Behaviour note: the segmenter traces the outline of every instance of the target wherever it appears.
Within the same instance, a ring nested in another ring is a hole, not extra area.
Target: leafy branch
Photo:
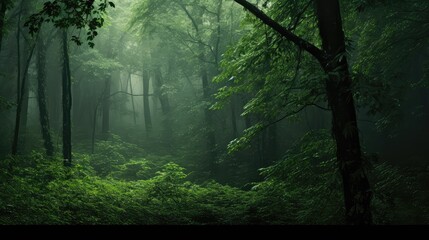
[[[31,35],[38,33],[44,23],[52,23],[57,28],[66,29],[72,27],[74,27],[79,30],[83,29],[87,29],[87,36],[86,40],[92,49],[95,45],[93,41],[98,34],[97,30],[101,28],[104,24],[104,15],[109,7],[115,8],[115,4],[113,2],[105,0],[99,0],[97,5],[94,0],[55,0],[45,2],[42,9],[37,13],[30,16],[24,26],[28,28]],[[71,40],[78,45],[83,45],[80,36],[73,35]]]

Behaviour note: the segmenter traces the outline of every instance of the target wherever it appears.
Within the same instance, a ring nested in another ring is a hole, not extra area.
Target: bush
[[[25,157],[7,159],[14,165],[14,169],[2,168],[0,175],[1,179],[0,206],[0,224],[204,224],[227,223],[231,224],[241,219],[248,200],[248,193],[235,188],[212,183],[202,186],[189,182],[183,168],[173,163],[169,163],[160,168],[156,175],[144,180],[135,180],[149,177],[157,167],[149,168],[150,163],[143,159],[138,160],[122,165],[126,167],[125,171],[116,171],[125,179],[103,178],[95,175],[95,171],[90,166],[91,158],[86,155],[77,155],[73,168],[64,167],[61,158],[46,158],[40,153],[34,152],[30,155]]]
[[[146,155],[144,151],[136,145],[128,143],[122,141],[120,137],[116,135],[112,135],[112,139],[108,141],[100,141],[96,143],[96,152],[91,158],[90,163],[99,176],[105,177],[106,176],[116,169],[116,166],[124,164],[133,156],[140,156],[144,157]]]

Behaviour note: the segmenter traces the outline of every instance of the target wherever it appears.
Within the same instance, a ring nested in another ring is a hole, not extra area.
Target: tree
[[[71,113],[72,105],[71,78],[69,58],[68,40],[67,33],[67,29],[63,29],[62,36],[62,55],[63,53],[62,60],[63,65],[62,74],[62,97],[63,119],[63,125],[62,123],[63,131],[63,158],[65,166],[71,166],[72,158],[71,128]]]
[[[165,90],[164,83],[164,79],[162,73],[161,68],[159,65],[155,65],[157,66],[154,66],[154,94],[158,97],[161,104],[161,106],[163,117],[162,121],[163,123],[163,131],[164,139],[166,139],[169,143],[172,137],[171,132],[172,134],[172,130],[171,123],[172,125],[171,116],[171,110],[170,101],[168,95]]]
[[[352,81],[347,60],[345,39],[342,27],[341,11],[338,0],[314,0],[316,15],[322,48],[316,46],[293,32],[299,21],[287,28],[283,26],[281,22],[271,18],[256,6],[244,0],[233,0],[241,5],[284,38],[291,42],[299,48],[299,52],[306,51],[317,61],[325,73],[323,77],[324,92],[332,115],[332,132],[336,141],[337,157],[341,174],[343,179],[344,195],[346,214],[346,222],[350,224],[371,224],[370,202],[371,198],[371,190],[364,169],[361,149],[352,86]],[[188,11],[186,4],[180,1],[175,1],[188,17],[194,26],[196,34],[191,40],[196,41],[199,48],[196,55],[202,62],[199,68],[203,87],[204,97],[208,95],[207,88],[209,80],[206,63],[204,63],[206,51],[202,49],[204,44],[198,36],[201,34],[199,30],[202,20],[193,18],[195,16]],[[311,102],[298,105],[296,110],[291,113],[295,114],[310,106],[315,106],[327,110]],[[258,125],[255,129],[260,130],[267,126]],[[299,67],[301,60],[299,60],[296,75],[299,75]],[[200,17],[198,12],[202,9],[196,9],[197,17]],[[104,21],[97,19],[96,24]],[[282,4],[274,4],[276,8]],[[318,91],[315,86],[314,93]],[[92,8],[93,1],[89,4]],[[78,4],[83,2],[78,0]],[[285,98],[289,95],[281,97]]]
[[[149,92],[150,76],[149,72],[147,69],[143,69],[142,72],[143,92],[144,115],[145,126],[147,135],[149,136],[152,130],[152,122],[150,106],[149,101]]]
[[[39,38],[37,45],[37,96],[39,111],[39,119],[41,127],[42,136],[44,141],[44,145],[46,152],[47,156],[53,156],[54,148],[51,136],[50,129],[50,124],[48,111],[46,99],[46,53],[49,39],[46,44],[41,35]]]
[[[332,114],[332,131],[336,142],[337,152],[337,159],[343,180],[345,208],[346,210],[346,223],[351,224],[372,224],[370,208],[371,191],[367,177],[364,170],[357,123],[355,106],[353,100],[353,93],[351,89],[352,84],[347,62],[344,33],[342,27],[342,22],[338,0],[315,0],[315,5],[317,16],[320,35],[323,45],[323,49],[318,48],[309,42],[299,37],[289,30],[265,14],[258,8],[252,4],[244,0],[233,0],[241,5],[254,15],[301,49],[309,53],[316,58],[327,75],[325,80],[326,92],[328,97],[328,101]]]
[[[192,87],[192,80],[197,79],[202,90],[196,94],[201,96],[198,101],[204,120],[199,128],[203,130],[201,132],[204,138],[203,142],[205,143],[204,152],[207,163],[202,165],[207,165],[207,171],[214,177],[218,167],[217,159],[221,156],[218,151],[223,144],[222,137],[216,134],[219,127],[225,127],[226,124],[216,122],[215,117],[225,118],[218,115],[209,108],[213,100],[213,95],[217,86],[212,82],[213,77],[218,74],[222,50],[226,47],[228,39],[222,37],[229,28],[225,27],[226,17],[224,13],[226,7],[223,1],[206,1],[202,0],[191,2],[180,0],[168,1],[150,0],[146,0],[137,4],[134,10],[135,14],[131,23],[136,27],[144,34],[148,36],[160,38],[163,44],[173,45],[175,49],[170,51],[181,51],[182,58],[191,63],[190,65],[191,69],[184,70],[188,82]],[[154,64],[154,70],[167,61],[160,61],[161,57],[157,56],[156,64]],[[175,41],[164,40],[167,35],[174,35]],[[170,69],[168,61],[164,69]],[[169,79],[169,70],[167,70],[167,79]],[[184,24],[175,24],[179,22]],[[226,112],[227,115],[232,112]],[[165,99],[160,103],[165,102]]]
[[[3,39],[5,22],[6,12],[11,6],[12,5],[12,1],[10,0],[2,0],[0,3],[0,51],[1,53],[2,45],[2,41]]]
[[[68,36],[67,32],[68,28],[73,27],[87,30],[87,38],[89,47],[94,47],[93,39],[98,35],[97,29],[103,27],[104,21],[102,15],[108,7],[115,7],[114,3],[104,0],[100,0],[96,5],[94,0],[90,1],[74,1],[63,0],[59,1],[49,1],[45,2],[41,11],[30,16],[28,20],[25,24],[32,35],[39,33],[43,23],[50,22],[56,27],[62,29],[62,61],[63,65],[62,74],[62,97],[63,119],[63,157],[65,166],[71,166],[72,156],[71,131],[72,89],[68,43]],[[72,40],[78,45],[83,44],[78,36],[72,36]],[[12,152],[16,152],[16,140],[14,140],[13,148]],[[21,86],[25,86],[25,76]],[[19,131],[15,130],[15,139]],[[17,114],[17,119],[19,118],[20,108]]]
[[[18,152],[18,146],[19,138],[21,127],[25,127],[27,115],[28,101],[29,90],[28,83],[28,72],[35,47],[36,43],[32,44],[27,59],[23,60],[21,58],[21,20],[23,12],[24,7],[27,2],[22,1],[20,5],[20,10],[18,14],[17,28],[16,32],[17,48],[17,95],[17,107],[16,112],[14,133],[13,137],[11,154],[15,156]],[[24,63],[24,71],[22,72],[21,71],[22,60]],[[22,81],[21,79],[21,74],[23,72]],[[22,113],[24,109],[24,114]],[[37,36],[36,41],[37,43]]]

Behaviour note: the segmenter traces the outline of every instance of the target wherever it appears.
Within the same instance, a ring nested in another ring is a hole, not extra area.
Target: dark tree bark
[[[329,77],[326,81],[326,88],[329,104],[332,110],[332,129],[337,145],[337,159],[340,164],[340,170],[343,180],[345,206],[346,208],[346,222],[349,224],[370,224],[372,221],[370,209],[371,193],[370,185],[363,167],[356,113],[353,97],[352,86],[352,80],[349,73],[348,64],[345,54],[345,39],[342,24],[339,2],[338,0],[316,0],[316,7],[321,39],[323,44],[323,49],[327,56],[327,60],[323,67]]]
[[[352,86],[351,78],[349,73],[347,59],[345,53],[345,43],[339,4],[339,0],[315,0],[315,4],[319,26],[320,34],[323,45],[323,51],[312,44],[294,34],[269,17],[252,4],[244,0],[233,0],[244,7],[267,25],[274,29],[284,37],[312,55],[317,59],[328,76],[326,80],[326,90],[328,98],[328,102],[332,110],[332,130],[336,142],[337,152],[337,156],[343,181],[343,185],[347,224],[371,224],[372,220],[370,208],[371,196],[371,189],[362,162],[362,156],[357,123],[356,118],[356,111],[353,99]]]
[[[29,101],[30,89],[29,84],[30,86],[30,79],[28,75],[29,73],[28,74],[28,69],[24,69],[26,70],[22,73],[22,75],[26,75],[27,82],[28,83],[24,85],[24,90],[23,95],[19,96],[23,98],[22,104],[21,121],[21,139],[21,144],[25,146],[25,141],[27,129],[28,111]],[[25,66],[25,58],[27,54],[30,54],[31,48],[30,44],[28,42],[24,41],[23,46],[23,52],[26,53],[22,55],[25,56],[20,60],[22,61],[21,66]]]
[[[63,30],[62,43],[63,60],[62,81],[62,96],[63,118],[63,158],[65,166],[71,166],[72,160],[72,155],[71,132],[71,111],[72,105],[71,82],[71,77],[69,61],[68,44],[67,30]]]
[[[37,44],[37,96],[39,111],[39,119],[41,127],[42,136],[44,141],[44,145],[46,152],[47,156],[53,156],[54,150],[53,144],[50,132],[49,116],[47,108],[46,93],[46,46],[43,42],[42,38],[40,38]]]
[[[2,42],[4,29],[6,12],[8,7],[9,1],[6,1],[2,0],[0,3],[0,53],[2,49]]]
[[[21,115],[23,104],[23,97],[25,90],[25,86],[27,83],[27,74],[25,74],[22,78],[20,89],[20,96],[17,103],[17,108],[15,121],[15,125],[14,136],[12,146],[12,155],[16,155],[18,150],[18,143],[21,121]],[[31,50],[27,60],[25,68],[25,72],[27,72],[31,61],[35,46],[36,45],[34,45]]]
[[[111,77],[108,77],[105,81],[105,88],[103,104],[102,109],[102,138],[105,140],[109,139],[108,138],[109,133],[110,129],[110,108],[111,102],[109,97],[111,93]]]
[[[18,143],[19,133],[21,121],[21,111],[22,107],[21,98],[21,51],[20,30],[19,32],[20,27],[21,13],[20,11],[18,18],[17,31],[16,35],[17,51],[17,87],[16,91],[17,97],[16,101],[17,103],[17,109],[15,121],[15,125],[14,136],[12,144],[12,155],[16,155],[18,150]]]
[[[22,121],[22,111],[24,103],[25,93],[27,85],[28,71],[33,54],[35,47],[35,43],[31,48],[27,59],[25,64],[24,73],[21,80],[21,63],[20,40],[20,21],[21,15],[19,15],[17,34],[17,41],[18,63],[17,61],[18,67],[17,90],[17,107],[15,121],[14,135],[13,137],[11,154],[15,156],[18,152],[18,145],[20,129]],[[28,96],[27,99],[28,101]]]
[[[145,126],[147,134],[151,134],[150,133],[152,129],[152,123],[150,107],[149,100],[149,92],[150,76],[148,70],[143,70],[143,92],[144,114]]]
[[[277,160],[277,124],[273,124],[265,130],[267,132],[266,133],[264,141],[264,153],[265,157],[264,166],[262,167],[266,167],[270,165],[275,161]]]

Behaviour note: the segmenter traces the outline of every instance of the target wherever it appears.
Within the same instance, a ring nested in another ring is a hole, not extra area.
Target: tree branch
[[[264,23],[276,31],[288,40],[292,42],[300,48],[306,51],[315,57],[319,62],[324,63],[325,59],[323,51],[317,47],[306,40],[296,35],[290,31],[286,28],[282,26],[271,18],[258,8],[252,4],[245,0],[233,0],[242,6],[250,12]]]
[[[153,94],[147,94],[149,95],[141,94],[137,95],[122,91],[118,91],[118,92],[113,93],[105,98],[106,99],[107,99],[119,94],[123,94],[135,97],[153,96],[155,95]]]

